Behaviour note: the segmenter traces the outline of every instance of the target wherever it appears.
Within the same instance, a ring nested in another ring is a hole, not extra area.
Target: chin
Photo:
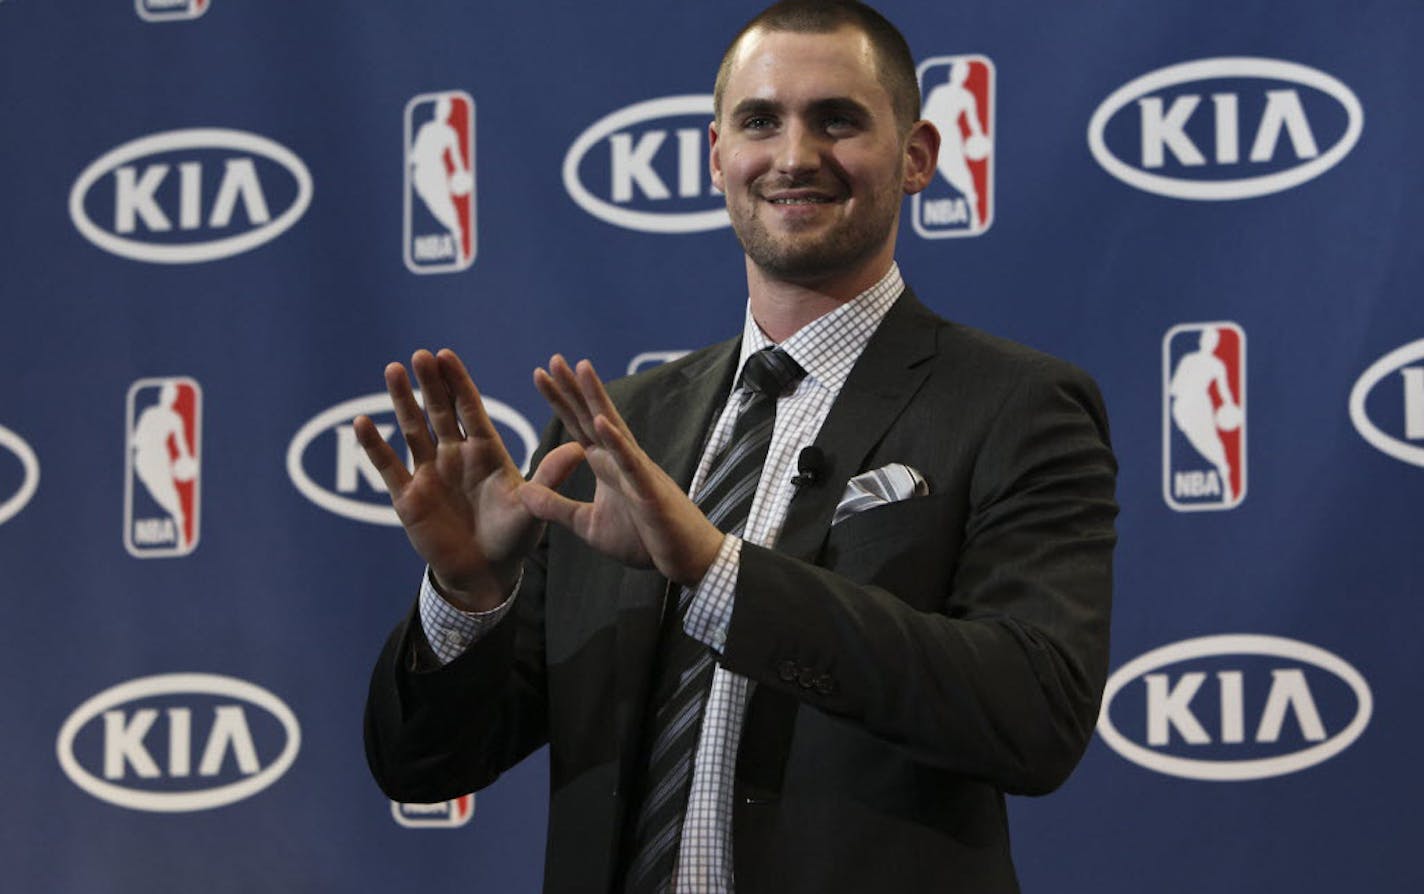
[[[866,260],[872,253],[851,253],[830,247],[818,247],[797,251],[747,253],[752,261],[764,272],[780,280],[808,285],[823,281],[853,269]]]
[[[745,253],[757,267],[777,279],[805,284],[821,281],[855,269],[876,255],[884,245],[884,239],[850,238],[848,233],[806,234],[802,238],[774,239],[763,228],[753,228],[752,232],[738,234]]]

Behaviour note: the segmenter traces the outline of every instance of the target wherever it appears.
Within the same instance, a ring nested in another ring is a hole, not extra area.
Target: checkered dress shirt
[[[779,345],[808,373],[793,392],[780,398],[771,442],[743,537],[726,536],[717,557],[696,589],[684,623],[685,632],[721,653],[733,613],[742,542],[773,546],[778,537],[795,489],[791,482],[801,448],[813,443],[857,358],[904,287],[897,265],[893,264],[885,276],[867,291],[802,328]],[[735,760],[753,682],[718,665],[714,672],[696,754],[676,873],[675,891],[685,894],[730,894],[734,887],[731,833]],[[510,609],[514,599],[487,613],[464,613],[451,606],[436,592],[427,573],[422,583],[419,609],[422,625],[434,653],[444,663],[452,660]],[[695,497],[714,459],[729,439],[736,417],[751,392],[734,386],[701,457],[690,491]],[[755,323],[748,305],[737,373],[752,353],[773,344]]]

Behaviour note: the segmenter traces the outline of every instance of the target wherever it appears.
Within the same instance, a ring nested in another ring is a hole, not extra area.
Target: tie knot
[[[742,372],[742,384],[753,392],[773,397],[779,397],[793,384],[806,375],[805,371],[782,348],[773,346],[758,351],[748,357]]]

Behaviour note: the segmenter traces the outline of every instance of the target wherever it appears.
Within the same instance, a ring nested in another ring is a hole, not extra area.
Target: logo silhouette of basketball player
[[[1215,467],[1222,482],[1225,502],[1234,502],[1230,469],[1220,432],[1238,429],[1242,421],[1242,412],[1230,388],[1226,366],[1214,353],[1219,341],[1219,332],[1213,328],[1204,328],[1200,334],[1198,350],[1182,356],[1170,380],[1171,417],[1178,428],[1202,457]],[[1221,401],[1220,407],[1214,407],[1211,392],[1214,383]]]
[[[947,182],[963,196],[970,209],[972,229],[978,229],[981,225],[978,192],[966,160],[981,161],[989,155],[990,145],[979,116],[975,97],[964,85],[970,73],[970,64],[962,59],[951,64],[947,82],[934,88],[924,102],[922,117],[935,125],[942,137],[936,168]],[[962,119],[969,131],[967,138],[959,125]]]
[[[162,385],[158,402],[142,411],[135,424],[130,440],[135,473],[153,499],[172,519],[177,528],[179,541],[186,545],[188,537],[187,519],[177,487],[178,482],[191,481],[196,475],[196,463],[186,437],[183,419],[175,407],[180,394],[177,384],[169,382]]]
[[[459,214],[454,203],[454,195],[468,195],[473,189],[472,175],[465,166],[457,131],[448,121],[452,107],[449,97],[440,97],[435,104],[435,111],[431,120],[420,126],[413,140],[408,160],[415,190],[433,217],[450,232],[459,255],[465,255],[464,237]],[[447,152],[450,163],[447,167]]]

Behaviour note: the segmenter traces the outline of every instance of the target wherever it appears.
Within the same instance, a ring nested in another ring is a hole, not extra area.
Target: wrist
[[[507,575],[490,573],[468,583],[455,584],[441,577],[433,568],[429,570],[430,583],[438,595],[456,609],[469,613],[483,613],[492,611],[508,600],[522,580],[523,561],[516,563]]]
[[[699,585],[719,555],[727,535],[717,529],[709,523],[706,530],[697,539],[683,574],[679,576],[678,583],[693,589]]]

